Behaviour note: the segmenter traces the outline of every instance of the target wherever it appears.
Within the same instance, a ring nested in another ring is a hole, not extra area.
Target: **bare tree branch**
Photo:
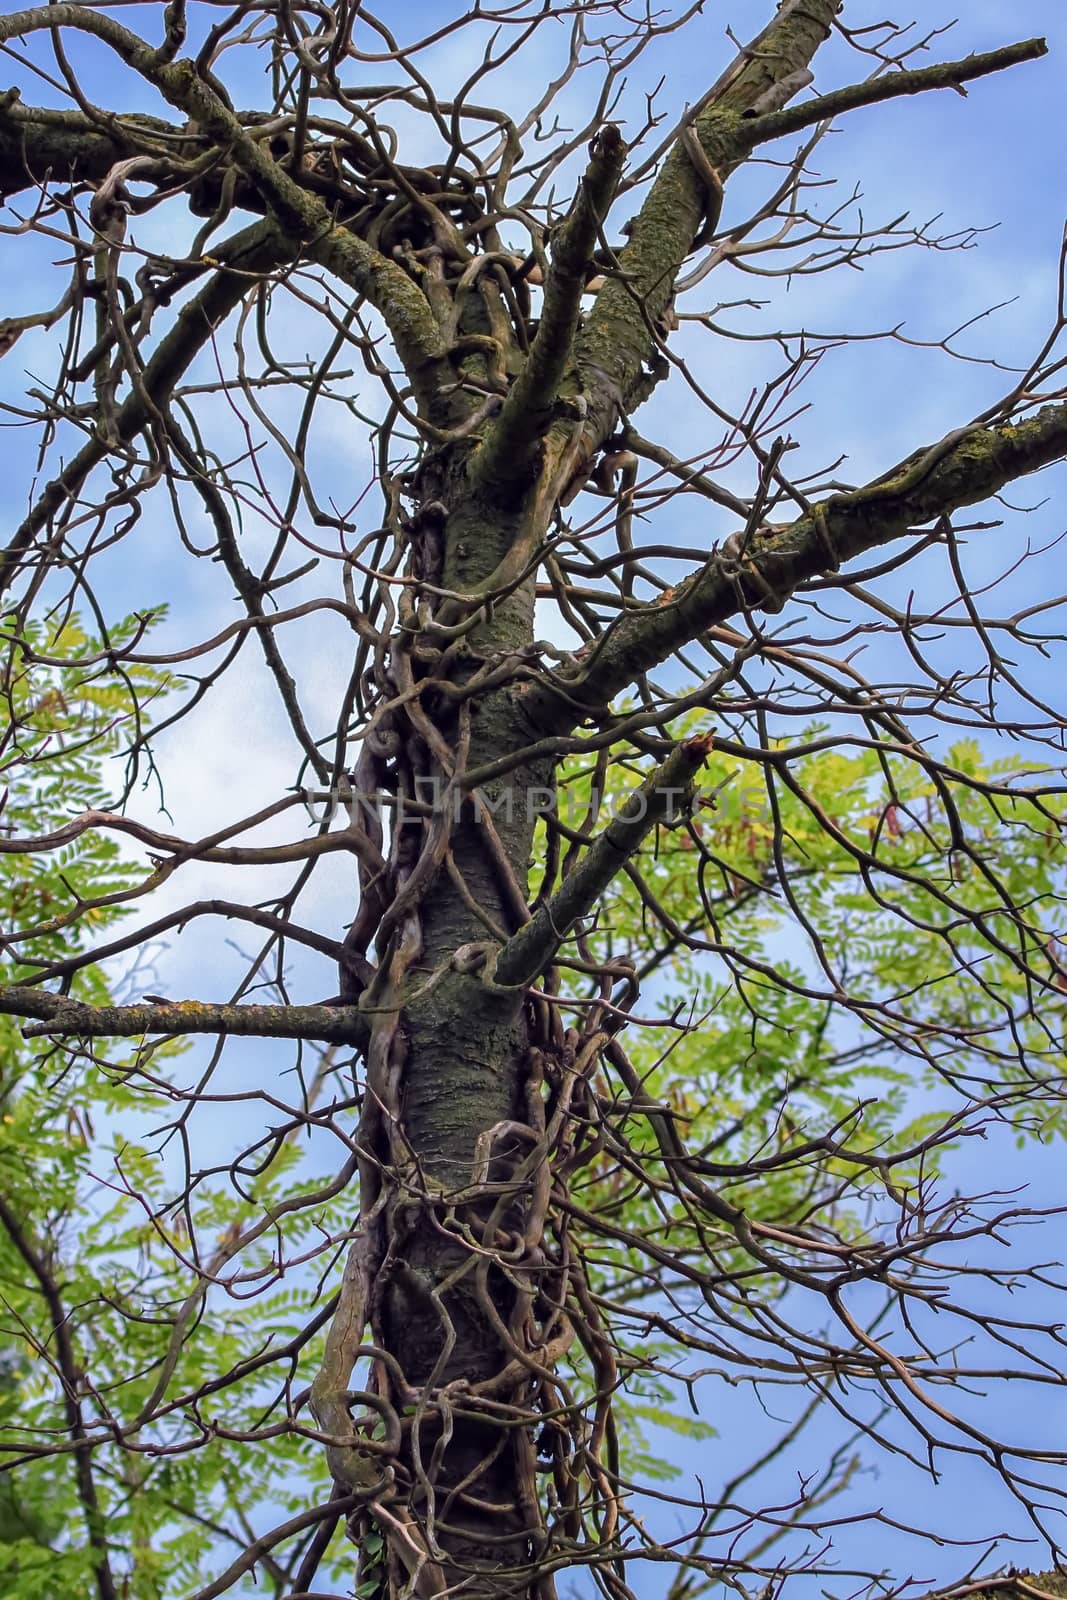
[[[790,135],[851,110],[934,89],[953,88],[961,92],[964,84],[1024,62],[1038,59],[1048,54],[1047,41],[1040,36],[987,52],[974,54],[957,61],[939,63],[923,68],[903,69],[814,97],[796,106],[747,118],[741,135],[750,148],[770,140]]]
[[[501,413],[472,461],[472,475],[496,485],[524,477],[560,388],[572,348],[590,261],[619,181],[626,150],[617,128],[609,124],[595,139],[591,159],[570,212],[553,237],[551,261],[538,328],[521,374],[511,387]]]
[[[681,816],[692,796],[692,784],[711,748],[710,734],[682,742],[625,801],[588,849],[582,861],[528,923],[504,945],[491,969],[492,982],[503,985],[526,985],[547,967],[575,924],[590,914],[616,875],[658,824]]]
[[[569,703],[557,699],[555,712],[536,712],[548,721],[573,720],[572,705],[604,705],[639,673],[647,672],[678,648],[744,609],[778,611],[800,583],[902,537],[913,529],[990,498],[1012,482],[1067,456],[1067,404],[1047,405],[1025,422],[962,429],[929,449],[918,451],[899,467],[861,490],[833,495],[790,525],[758,528],[750,537],[736,536],[710,557],[703,568],[656,603],[623,616],[607,640],[590,649],[568,689]],[[529,698],[545,706],[549,697],[540,689]]]
[[[0,1013],[40,1021],[23,1030],[26,1037],[76,1038],[141,1037],[147,1035],[180,1036],[198,1034],[214,1034],[244,1037],[307,1039],[358,1046],[366,1037],[365,1024],[351,1006],[217,1005],[192,1000],[166,1001],[140,1006],[92,1006],[67,996],[18,985],[0,985]]]

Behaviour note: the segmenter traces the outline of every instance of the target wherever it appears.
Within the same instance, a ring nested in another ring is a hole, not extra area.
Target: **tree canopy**
[[[953,53],[947,29],[879,21],[859,0],[646,7],[615,0],[369,9],[357,0],[61,0],[0,16],[0,221],[19,299],[0,327],[8,534],[0,552],[0,763],[0,1594],[159,1600],[257,1592],[287,1600],[533,1600],[805,1595],[1063,1594],[1063,1286],[1046,1152],[1063,1139],[1066,960],[1060,512],[1045,490],[1067,450],[1067,250],[1043,263],[1047,329],[1031,347],[980,353],[953,284],[982,231],[951,206],[925,223],[835,181],[849,135],[874,108],[904,121],[932,96],[961,97],[952,136],[979,144],[985,79],[1049,72],[1042,38]],[[885,321],[881,272],[902,253],[929,261],[941,300],[934,337]],[[918,404],[918,387],[964,363],[961,413]]]

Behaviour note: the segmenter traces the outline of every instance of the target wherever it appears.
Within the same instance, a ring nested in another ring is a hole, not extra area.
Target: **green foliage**
[[[0,1195],[14,1227],[0,1228],[0,1460],[18,1454],[41,1428],[64,1432],[63,1398],[56,1371],[56,1332],[29,1256],[62,1284],[75,1327],[90,1268],[80,1240],[97,1122],[105,1118],[111,1094],[105,1067],[88,1057],[68,1058],[43,1041],[25,1041],[14,1019],[0,1016]],[[127,745],[135,715],[168,685],[160,675],[133,668],[125,683],[101,676],[89,659],[97,648],[74,618],[57,631],[27,628],[3,686],[6,728],[2,748],[5,791],[4,830],[22,837],[44,834],[103,802],[104,763]],[[111,835],[90,829],[58,851],[18,857],[0,852],[0,916],[4,925],[34,928],[33,937],[5,951],[0,973],[4,982],[20,982],[33,968],[77,952],[88,935],[115,922],[123,913],[121,898],[142,876]],[[89,1575],[84,1538],[70,1533],[79,1524],[69,1455],[30,1461],[0,1476],[0,1591],[30,1598],[84,1590]],[[109,998],[104,973],[92,966],[75,977],[72,992],[96,1004]],[[115,644],[131,639],[138,621],[131,618],[112,634]],[[68,1264],[83,1259],[82,1284]]]
[[[136,1072],[150,1061],[145,1049],[101,1049],[24,1039],[15,1020],[0,1016],[0,1196],[10,1227],[0,1227],[0,1466],[16,1468],[0,1473],[0,1594],[31,1600],[93,1591],[93,1558],[70,1445],[69,1395],[49,1292],[55,1296],[77,1373],[90,1373],[94,1392],[74,1395],[86,1429],[94,1437],[93,1472],[109,1556],[127,1600],[154,1600],[196,1588],[227,1554],[228,1521],[239,1536],[253,1482],[256,1502],[272,1499],[283,1512],[302,1509],[306,1482],[323,1477],[318,1448],[283,1436],[264,1448],[233,1439],[222,1452],[189,1449],[203,1438],[175,1418],[131,1434],[145,1453],[113,1451],[102,1438],[110,1421],[130,1425],[155,1392],[183,1305],[196,1335],[181,1341],[168,1392],[187,1393],[261,1353],[266,1338],[283,1345],[303,1327],[304,1297],[291,1289],[200,1302],[189,1224],[201,1253],[232,1251],[243,1230],[299,1191],[306,1179],[293,1176],[301,1152],[285,1142],[249,1184],[243,1206],[228,1185],[204,1185],[189,1212],[167,1210],[175,1189],[172,1169],[145,1140],[148,1130],[174,1118],[164,1071],[180,1047],[173,1041],[150,1049],[156,1094]],[[88,661],[97,648],[73,619],[58,634],[26,633],[28,651],[66,665],[27,662],[7,684],[6,827],[20,837],[49,833],[86,810],[107,807],[105,783],[168,679],[139,667],[102,682]],[[3,953],[2,982],[20,982],[36,967],[70,956],[125,915],[124,899],[145,873],[107,830],[89,829],[59,850],[16,858],[0,853],[0,915],[6,925],[34,926],[33,938]],[[226,1391],[225,1418],[236,1432],[259,1424],[264,1396],[256,1369]],[[71,992],[96,1005],[111,1000],[108,974],[90,965],[76,974]],[[270,1287],[276,1238],[264,1237],[238,1263]],[[313,1216],[298,1211],[286,1226],[285,1248],[295,1253],[324,1219],[322,1207]],[[112,633],[113,644],[127,641],[138,623],[134,618]],[[56,1450],[40,1455],[28,1447],[53,1439]]]
[[[1063,1003],[1035,1002],[1033,977],[1057,959],[1041,929],[1054,925],[1066,882],[1060,814],[1021,791],[1041,778],[1021,761],[990,763],[972,741],[942,752],[942,771],[882,750],[833,747],[817,726],[777,747],[775,764],[713,752],[694,814],[658,831],[604,901],[582,947],[586,960],[632,959],[643,984],[624,1044],[652,1103],[669,1109],[688,1148],[712,1164],[714,1189],[752,1218],[783,1228],[831,1215],[838,1237],[868,1238],[872,1208],[885,1200],[887,1160],[896,1186],[930,1182],[949,1148],[993,1106],[1027,1137],[1059,1137],[1064,1132],[1063,1096],[1047,1092],[1065,1077]],[[749,1294],[767,1303],[788,1294],[788,1284],[744,1255],[732,1233],[671,1190],[650,1119],[609,1073],[597,1086],[615,1133],[580,1162],[571,1189],[578,1204],[598,1219],[593,1286],[610,1305],[626,1304],[643,1277],[646,1246],[743,1276]],[[629,1432],[618,1448],[633,1478],[650,1474],[650,1456],[665,1456],[662,1430],[691,1433],[694,1421],[655,1377],[675,1367],[669,1341],[636,1357],[617,1402]],[[599,770],[573,762],[562,787],[558,815],[571,828],[595,832],[650,768],[644,757]],[[626,1150],[662,1187],[636,1184]],[[641,1425],[650,1421],[660,1433],[647,1450]],[[588,809],[593,789],[603,796],[595,825]],[[823,1138],[806,1161],[788,1153]],[[679,1301],[700,1298],[678,1278]],[[569,991],[582,994],[580,978],[570,974]],[[581,1355],[572,1380],[583,1389]]]
[[[769,780],[762,765],[712,753],[694,816],[656,834],[634,862],[646,893],[621,876],[604,905],[591,945],[600,955],[630,955],[643,977],[641,1014],[652,996],[677,1023],[628,1033],[652,1091],[689,1119],[689,1143],[740,1119],[728,1146],[737,1161],[766,1146],[788,1090],[792,1124],[848,1118],[866,1096],[861,1145],[898,1147],[922,1136],[933,1110],[953,1109],[954,1091],[1001,1093],[1063,1076],[1062,1018],[1033,1003],[1031,977],[1057,958],[1046,932],[1065,884],[1062,824],[1054,810],[1021,793],[1036,771],[1020,761],[987,763],[974,742],[961,742],[943,755],[947,778],[897,754],[825,747],[783,761]],[[647,770],[647,762],[614,765],[601,783],[605,815]],[[565,780],[569,820],[583,815],[594,776],[586,767]],[[694,938],[698,949],[666,938],[655,911]],[[1056,1104],[1042,1103],[1045,1131],[1061,1131]],[[812,728],[793,744],[827,746],[824,729]],[[1033,933],[1021,940],[1019,907]]]

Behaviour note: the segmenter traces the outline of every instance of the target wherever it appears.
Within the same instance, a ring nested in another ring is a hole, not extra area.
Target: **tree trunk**
[[[561,1071],[565,1044],[546,1007],[536,1015],[519,986],[495,986],[488,971],[498,936],[512,934],[525,912],[537,801],[547,794],[551,765],[526,763],[474,796],[448,787],[458,751],[469,771],[529,744],[530,730],[513,689],[497,689],[457,699],[471,680],[532,644],[533,591],[528,578],[480,629],[408,717],[402,708],[389,712],[385,782],[396,803],[434,799],[435,816],[405,815],[395,838],[387,902],[395,909],[409,892],[390,947],[378,945],[381,973],[361,998],[370,1026],[367,1090],[359,1137],[364,1163],[360,1226],[374,1243],[367,1317],[370,1339],[392,1359],[375,1363],[372,1388],[402,1415],[403,1440],[394,1465],[407,1534],[395,1532],[390,1547],[395,1591],[414,1577],[420,1594],[457,1586],[471,1595],[544,1593],[522,1571],[543,1549],[533,1430],[556,1353],[568,1339],[562,1268],[545,1253],[544,1079]],[[415,505],[412,569],[453,589],[469,589],[491,574],[531,512],[521,505],[505,527],[485,521],[464,475],[463,453],[433,476],[449,484],[446,520],[439,492]],[[403,666],[404,681],[418,683],[428,672],[416,649]]]

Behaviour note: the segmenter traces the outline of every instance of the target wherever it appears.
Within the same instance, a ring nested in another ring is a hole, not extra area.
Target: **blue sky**
[[[819,171],[838,179],[842,196],[861,184],[867,217],[943,217],[942,229],[986,228],[969,250],[949,254],[912,250],[876,257],[863,270],[794,281],[751,279],[725,269],[704,287],[710,303],[755,295],[766,305],[722,314],[741,330],[788,328],[861,333],[902,324],[909,337],[928,341],[1006,301],[960,340],[963,351],[1018,366],[1038,347],[1054,312],[1056,254],[1067,211],[1063,127],[1067,80],[1067,7],[1062,0],[969,0],[959,25],[934,44],[932,58],[953,57],[1038,33],[1049,37],[1049,57],[973,86],[967,99],[945,92],[853,113],[818,153]],[[842,473],[861,481],[975,414],[1008,385],[1005,373],[883,340],[858,344],[830,356],[803,391],[810,408],[792,427],[811,465],[846,454]],[[275,692],[250,648],[229,684],[212,695],[199,715],[190,759],[190,725],[160,741],[157,753],[174,830],[192,838],[279,795],[294,782],[294,746],[278,729]],[[136,538],[102,563],[101,593],[113,615],[167,598],[173,615],[156,636],[175,647],[214,631],[241,613],[219,568],[184,555],[159,496]],[[700,96],[728,58],[725,26],[747,38],[767,20],[768,0],[709,0],[703,16],[682,34],[662,42],[631,78],[620,114],[639,119],[650,83],[667,73],[664,101],[676,107]],[[971,1537],[1022,1523],[988,1476],[954,1463],[936,1490],[898,1457],[887,1457],[876,1480],[860,1479],[853,1500],[928,1512],[932,1495],[941,1527]],[[1030,518],[970,540],[965,557],[973,579],[993,577],[1030,540],[1039,547],[1065,531],[1067,470],[1059,468],[1012,494],[1016,503],[1046,502]],[[289,630],[289,653],[314,728],[328,729],[346,678],[351,641],[343,627],[314,619]],[[668,1448],[707,1481],[730,1470],[741,1434],[750,1453],[773,1427],[749,1396],[708,1384],[707,1407],[721,1438],[694,1454],[673,1440]],[[157,983],[167,993],[219,998],[243,963],[217,936],[207,968],[202,924],[159,953]],[[371,475],[368,443],[354,420],[339,410],[312,442],[312,465],[325,492],[351,503]],[[1001,1186],[1025,1176],[1042,1204],[1062,1198],[1061,1151],[1038,1151],[1019,1163],[1006,1136],[999,1145],[963,1149],[952,1172],[964,1188],[992,1170]],[[39,307],[60,294],[66,268],[49,264],[63,251],[8,237],[1,239],[7,314]],[[770,370],[759,349],[686,333],[683,343],[704,383],[733,406]],[[245,875],[193,865],[153,903],[152,915],[205,894],[262,899],[285,879],[279,871]],[[684,457],[707,443],[707,420],[681,387],[671,386],[637,420]],[[94,44],[76,52],[95,99],[118,107],[160,110],[157,100]],[[28,334],[0,364],[0,399],[16,404],[28,381],[41,381],[54,361],[55,334]],[[956,1575],[966,1563],[958,1551],[916,1547],[900,1532],[883,1540],[886,1561],[928,1583]],[[28,435],[15,428],[0,435],[0,503],[11,522],[25,507],[30,475]],[[341,869],[321,874],[299,909],[303,921],[328,933],[341,930],[353,888]],[[557,66],[560,44],[549,33],[505,77],[507,105],[531,102]],[[1059,552],[1025,565],[1005,586],[1004,603],[1044,597],[1058,582]],[[789,1495],[796,1473],[815,1470],[837,1434],[826,1426],[770,1473],[774,1489]],[[299,959],[293,966],[293,998],[312,1000],[332,990],[333,977],[324,961]],[[134,228],[144,245],[179,250],[189,228],[169,211]],[[818,58],[818,90],[854,79],[863,68],[836,42]],[[688,546],[724,537],[730,522],[716,513],[695,526],[671,524],[666,536]],[[278,340],[295,352],[315,346],[314,318],[289,312]],[[227,1083],[264,1070],[264,1047],[244,1044],[230,1050]],[[433,57],[436,84],[469,71],[471,44]],[[933,559],[894,585],[899,598],[917,581],[935,594],[945,578]],[[400,12],[405,31],[450,14],[446,6],[409,5]],[[1059,1444],[1067,1430],[1067,1404],[1057,1395],[1041,1422]],[[884,4],[850,0],[845,19],[854,27],[880,20]],[[219,411],[212,419],[212,444],[240,447],[234,419]],[[923,29],[952,19],[948,0],[917,0]],[[293,601],[327,589],[334,580],[324,568],[286,592]],[[164,827],[152,789],[133,797],[136,815]],[[725,221],[743,214],[750,188],[730,187]],[[133,28],[144,15],[158,28],[159,7],[130,7],[117,14]],[[569,91],[573,110],[580,113],[596,87],[589,76]],[[221,1153],[237,1136],[218,1118],[208,1136]],[[250,71],[236,86],[238,103],[254,103],[256,87]],[[424,134],[401,108],[397,128],[422,144]],[[1062,665],[1049,665],[1041,680],[1051,695],[1062,680]],[[651,1570],[640,1583],[641,1596],[661,1593],[660,1577]],[[1011,1397],[985,1402],[990,1417],[1011,1411]],[[24,99],[56,101],[26,77]],[[291,817],[259,840],[295,836]],[[249,541],[266,536],[249,517]],[[293,413],[279,407],[278,425],[289,426]],[[354,381],[370,398],[371,383],[361,374]],[[1022,1550],[1013,1559],[1040,1566]]]

